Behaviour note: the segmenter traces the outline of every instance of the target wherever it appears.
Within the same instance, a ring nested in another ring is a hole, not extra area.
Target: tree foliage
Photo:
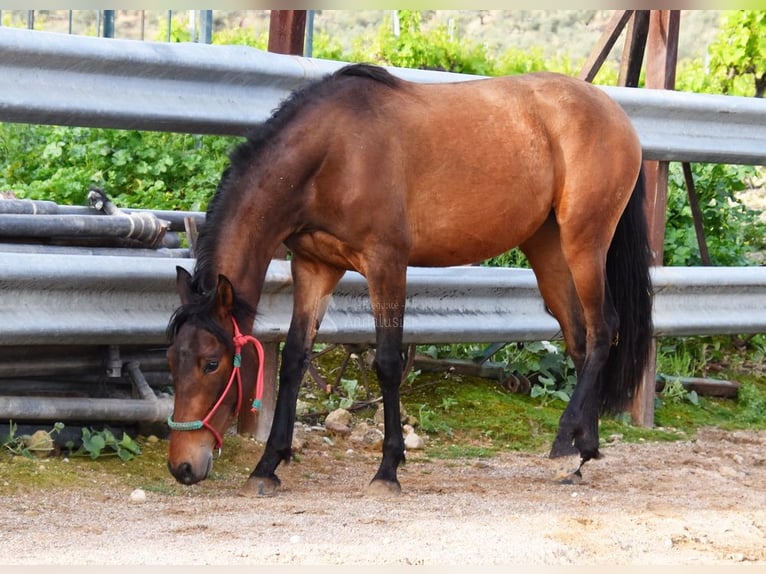
[[[696,192],[705,230],[707,247],[713,266],[739,266],[751,264],[750,255],[765,248],[766,226],[759,220],[759,213],[747,207],[737,194],[749,187],[756,176],[756,169],[751,166],[739,166],[719,164],[693,164],[692,169]],[[664,264],[672,266],[696,266],[702,263],[690,205],[680,163],[670,163],[666,217],[666,231],[664,243]]]
[[[723,94],[763,97],[766,92],[766,11],[749,11],[742,10],[731,13],[724,23],[715,42],[710,47],[710,75],[715,81],[715,87]]]
[[[16,124],[0,124],[0,190],[11,190],[21,197],[51,200],[64,204],[84,205],[89,187],[93,185],[103,188],[118,206],[164,209],[203,210],[211,194],[215,189],[227,159],[227,151],[233,144],[236,138],[139,131]]]
[[[758,185],[759,167],[716,164],[692,164],[692,171],[711,258],[714,265],[745,265],[751,263],[751,254],[764,248],[765,227],[754,210],[748,208],[741,199],[740,192]],[[730,13],[723,23],[715,41],[708,47],[707,61],[695,60],[680,64],[677,76],[677,88],[682,91],[743,96],[763,96],[763,85],[760,94],[758,86],[766,81],[766,42],[763,32],[766,28],[766,13],[758,11],[738,11]],[[701,261],[685,184],[679,164],[671,163],[668,191],[664,264],[669,265],[699,265]]]
[[[448,27],[441,25],[426,32],[421,29],[422,15],[419,11],[399,10],[394,17],[386,17],[372,46],[356,46],[350,61],[366,61],[398,67],[447,71],[470,74],[489,75],[493,74],[493,68],[484,48],[479,44],[466,39],[459,39],[449,32]]]

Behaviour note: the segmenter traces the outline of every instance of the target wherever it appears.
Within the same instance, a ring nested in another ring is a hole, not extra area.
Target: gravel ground
[[[246,476],[209,480],[193,487],[172,487],[165,493],[148,490],[143,501],[130,500],[140,482],[101,473],[81,484],[51,489],[26,488],[0,498],[0,564],[26,565],[239,564],[357,565],[457,565],[530,564],[537,565],[766,564],[766,433],[701,430],[695,440],[670,443],[612,444],[603,449],[604,457],[584,466],[582,483],[565,485],[553,481],[553,463],[541,454],[507,453],[490,459],[433,460],[412,452],[400,475],[404,493],[397,497],[381,499],[364,496],[364,488],[377,467],[377,452],[351,452],[341,441],[332,446],[321,441],[305,450],[300,460],[281,469],[283,487],[278,496],[266,499],[241,498],[237,493]],[[248,441],[253,463],[262,446]]]

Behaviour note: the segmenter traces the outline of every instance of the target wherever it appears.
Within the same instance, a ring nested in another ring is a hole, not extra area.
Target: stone
[[[38,430],[30,436],[25,438],[25,447],[38,458],[42,458],[48,456],[54,449],[54,443],[49,433],[43,430]]]
[[[400,422],[403,423],[413,424],[417,424],[417,419],[408,415],[404,407],[400,401]],[[375,424],[384,425],[384,407],[382,402],[377,404],[377,409],[373,418]]]
[[[331,433],[339,435],[347,435],[351,434],[351,427],[350,427],[352,416],[350,412],[344,409],[336,409],[328,414],[325,420],[325,428]]]
[[[413,431],[411,431],[405,435],[404,439],[405,449],[408,450],[421,450],[425,448],[425,439]]]
[[[383,442],[384,436],[383,432],[379,429],[362,422],[355,426],[349,438],[349,441],[362,448],[369,449],[377,449],[381,448]]]
[[[131,492],[129,497],[131,502],[138,503],[142,503],[146,501],[146,493],[143,489],[137,488]]]

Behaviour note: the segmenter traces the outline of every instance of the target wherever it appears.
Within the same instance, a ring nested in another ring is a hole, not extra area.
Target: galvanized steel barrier
[[[167,321],[178,304],[175,288],[175,268],[178,264],[192,270],[192,259],[68,255],[63,266],[60,255],[5,253],[0,259],[0,347],[12,349],[35,347],[44,349],[64,343],[99,346],[118,345],[164,346]],[[558,324],[546,311],[532,271],[524,269],[503,269],[470,266],[450,268],[409,268],[408,273],[407,310],[405,318],[405,342],[421,344],[550,340],[561,338]],[[766,268],[704,268],[668,267],[653,269],[655,336],[758,333],[766,330]],[[19,418],[45,420],[64,417],[121,421],[163,421],[173,409],[170,399],[147,400],[145,393],[140,400],[92,399],[52,399],[5,397],[0,403],[0,420]],[[318,341],[341,343],[374,343],[374,330],[365,279],[350,271],[339,283],[318,334]],[[292,305],[292,281],[288,261],[273,261],[269,267],[254,333],[267,343],[284,340]],[[140,382],[140,373],[134,368],[131,379]]]
[[[192,270],[193,259],[112,257],[92,255],[69,255],[63,264],[59,255],[4,253],[0,259],[0,346],[42,346],[76,342],[85,345],[164,345],[168,319],[179,303],[175,288],[176,265]],[[558,323],[546,312],[532,270],[469,266],[446,268],[409,268],[405,324],[405,342],[418,344],[549,340],[560,338]],[[757,333],[766,330],[766,267],[742,268],[712,267],[664,267],[651,270],[655,290],[654,313],[656,336]],[[318,341],[344,343],[374,343],[374,327],[365,279],[355,272],[347,272],[336,289],[318,335]],[[292,280],[288,262],[276,260],[269,267],[254,331],[264,342],[284,341],[292,307]]]
[[[339,68],[344,63],[267,53],[246,47],[156,43],[82,37],[0,28],[0,121],[234,135],[242,135],[267,117],[292,90]],[[16,252],[0,252],[0,349],[69,344],[88,345],[163,345],[166,322],[177,304],[174,287],[175,265],[192,266],[190,259]],[[410,268],[404,339],[410,343],[494,342],[551,339],[559,337],[559,326],[545,311],[531,270],[464,267],[445,269]],[[766,164],[766,100],[627,88],[602,88],[624,107],[636,127],[647,159],[747,164]],[[762,332],[766,330],[766,268],[660,268],[653,271],[655,286],[655,332],[657,336]],[[374,331],[364,279],[351,272],[340,283],[318,335],[320,341],[344,343],[372,343]],[[287,263],[275,261],[270,267],[255,330],[266,342],[284,339],[291,309],[291,279]],[[77,403],[71,406],[81,417],[85,408],[107,418],[161,421],[169,414],[170,400],[133,405],[127,416],[115,405]],[[0,419],[18,418],[20,409],[30,417],[56,417],[51,402],[4,401],[0,401]],[[391,68],[396,75],[422,83],[473,79],[465,75]],[[135,385],[142,396],[147,390],[139,380]]]
[[[273,110],[293,90],[340,68],[345,63],[263,52],[249,47],[196,44],[172,44],[73,36],[0,27],[0,121],[235,135],[241,135],[268,117]],[[763,164],[766,147],[766,101],[760,99],[614,87],[602,88],[627,111],[638,131],[647,159],[749,164]],[[418,82],[465,81],[479,76],[397,68],[389,68],[395,75]]]

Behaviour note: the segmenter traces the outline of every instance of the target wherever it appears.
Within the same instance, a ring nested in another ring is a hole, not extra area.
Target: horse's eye
[[[214,372],[218,369],[219,363],[217,360],[211,360],[206,362],[203,368],[203,372],[206,374],[209,374]]]

